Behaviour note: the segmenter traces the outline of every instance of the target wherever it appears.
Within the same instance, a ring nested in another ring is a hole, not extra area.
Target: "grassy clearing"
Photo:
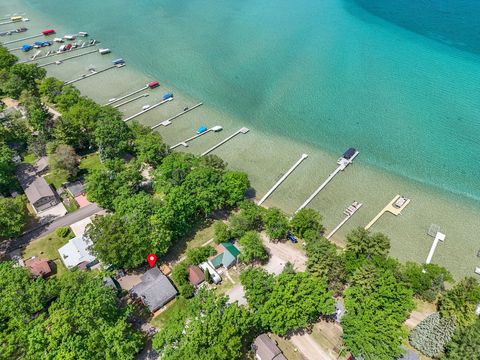
[[[68,173],[65,171],[59,170],[48,173],[47,175],[44,176],[44,177],[47,183],[54,186],[56,188],[54,189],[59,189],[64,183],[68,182]]]
[[[25,248],[22,255],[25,260],[33,256],[41,257],[41,258],[54,261],[56,265],[56,276],[61,276],[61,274],[67,271],[61,260],[58,252],[58,248],[59,248],[67,243],[69,239],[73,238],[74,236],[73,232],[70,230],[68,234],[64,237],[58,236],[55,232],[33,241]]]
[[[222,280],[222,282],[218,285],[214,286],[214,292],[218,295],[223,295],[237,285],[241,283],[240,280],[240,272],[232,268],[228,270],[228,274],[229,274],[234,283],[229,279],[225,272],[221,274]]]
[[[102,166],[98,154],[94,153],[83,157],[80,162],[79,168],[80,170],[80,174],[78,175],[86,175],[89,171],[101,168]]]
[[[150,324],[155,327],[161,329],[172,316],[186,308],[189,300],[179,296],[168,304],[165,310],[158,315],[150,321]]]
[[[32,153],[29,153],[24,156],[23,163],[28,164],[34,164],[36,162],[37,158],[37,156]]]
[[[304,360],[304,358],[298,350],[296,352],[296,350],[293,344],[289,341],[281,337],[274,334],[269,334],[270,337],[276,342],[278,346],[282,351],[286,358],[290,360]]]

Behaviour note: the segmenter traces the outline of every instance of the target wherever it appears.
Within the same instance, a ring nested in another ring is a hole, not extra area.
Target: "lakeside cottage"
[[[228,242],[224,242],[216,246],[217,254],[213,256],[209,257],[208,262],[214,269],[216,269],[222,266],[227,269],[236,264],[238,256],[240,255],[240,251],[232,244]]]
[[[52,274],[52,269],[48,260],[42,259],[34,256],[24,261],[24,263],[25,267],[29,269],[31,274],[36,277],[41,277],[45,278]]]
[[[90,268],[98,263],[97,258],[90,253],[90,248],[92,244],[91,240],[84,236],[85,235],[81,235],[69,240],[69,242],[60,248],[58,250],[62,261],[69,270],[77,266],[82,269]]]
[[[129,290],[133,300],[143,303],[150,311],[152,313],[163,307],[177,295],[177,291],[170,281],[157,267],[153,267],[153,268],[144,273],[141,277],[141,282]]]
[[[205,277],[204,272],[199,267],[194,265],[190,265],[188,269],[188,278],[190,283],[194,286],[198,286],[205,281]]]

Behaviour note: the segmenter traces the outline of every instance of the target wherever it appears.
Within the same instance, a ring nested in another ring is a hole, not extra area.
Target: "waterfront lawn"
[[[55,189],[59,189],[64,183],[68,182],[68,174],[66,171],[62,170],[56,170],[45,175],[44,177],[47,183],[53,186]]]
[[[172,316],[186,308],[189,300],[179,296],[168,304],[166,305],[166,309],[164,310],[150,321],[151,325],[159,329],[161,329]]]
[[[60,276],[67,271],[60,258],[58,251],[59,248],[67,243],[69,239],[74,238],[74,233],[70,230],[68,234],[64,237],[60,237],[54,232],[50,234],[35,240],[29,243],[27,247],[23,251],[23,259],[27,259],[34,256],[49,260],[53,260],[56,266],[56,276]]]

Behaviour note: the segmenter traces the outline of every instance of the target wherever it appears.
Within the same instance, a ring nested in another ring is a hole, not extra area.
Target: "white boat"
[[[117,68],[120,68],[125,66],[127,64],[124,63],[119,64],[115,65]]]
[[[78,36],[84,37],[88,36],[88,33],[86,32],[78,32]]]
[[[65,34],[64,39],[69,40],[75,40],[75,35],[66,35]]]
[[[112,102],[113,102],[117,100],[116,98],[112,98],[107,101]]]
[[[54,64],[58,65],[62,64],[62,61],[59,60],[54,62],[56,63]]]
[[[55,42],[62,43],[65,41],[61,38],[54,38],[53,41]]]
[[[217,126],[219,125],[212,127],[211,130],[215,132],[218,132],[223,130],[222,126]]]
[[[103,55],[108,54],[112,51],[111,50],[107,48],[101,48],[97,51],[99,51],[99,53]]]
[[[144,105],[142,108],[142,110],[146,110],[150,108],[150,105]]]

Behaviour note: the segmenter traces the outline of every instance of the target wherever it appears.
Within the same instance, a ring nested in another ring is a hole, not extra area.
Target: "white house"
[[[81,235],[72,239],[58,250],[61,258],[66,267],[70,269],[77,266],[82,269],[89,268],[94,265],[98,263],[97,258],[91,254],[90,248],[92,244],[91,240]]]

